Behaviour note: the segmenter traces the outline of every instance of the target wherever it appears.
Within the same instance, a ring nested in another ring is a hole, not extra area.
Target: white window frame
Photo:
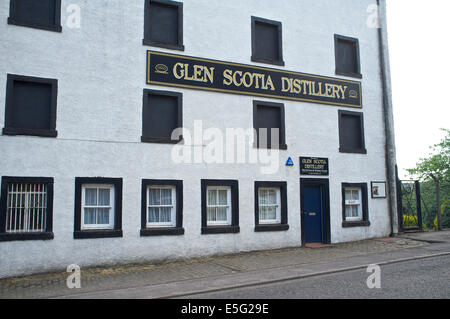
[[[231,187],[227,186],[207,186],[206,191],[206,207],[207,213],[206,211],[207,226],[231,226],[232,222],[232,202],[231,195],[232,191]],[[218,191],[222,190],[226,190],[227,192],[227,205],[209,205],[208,200],[209,199],[208,194],[210,190]],[[226,207],[227,209],[227,220],[225,221],[209,221],[208,218],[208,208],[212,208],[211,207],[217,208],[221,208]]]
[[[358,193],[359,200],[348,200],[344,197],[345,205],[345,220],[348,221],[362,221],[363,219],[363,209],[362,204],[363,206],[362,197],[362,188],[360,187],[345,187],[344,190],[344,195],[345,197],[346,196],[347,191],[353,191],[351,192],[357,191]],[[357,206],[358,208],[358,217],[348,217],[347,214],[347,207],[350,206]]]
[[[110,184],[82,184],[81,205],[81,230],[110,230],[114,229],[115,219],[114,221],[115,213],[115,189],[114,185]],[[109,188],[110,192],[110,206],[85,206],[85,193],[86,189],[90,189],[91,188],[97,188],[97,200],[98,198],[98,189],[101,188],[105,189]],[[109,224],[85,224],[84,219],[85,212],[85,208],[110,208],[109,217]]]
[[[147,199],[146,204],[146,227],[149,228],[174,227],[176,227],[176,213],[177,209],[176,194],[176,186],[158,185],[147,185],[146,195]],[[172,205],[150,205],[150,189],[163,189],[172,191]],[[149,222],[149,208],[171,208],[171,223],[157,222],[152,222],[154,223]]]
[[[281,189],[278,187],[262,187],[258,188],[258,216],[259,224],[280,224],[281,222]],[[259,202],[260,198],[260,192],[262,191],[266,191],[268,190],[274,190],[276,193],[276,203],[275,205],[271,204],[262,204]],[[276,218],[274,219],[261,219],[261,208],[264,207],[272,207],[275,206],[276,208]]]

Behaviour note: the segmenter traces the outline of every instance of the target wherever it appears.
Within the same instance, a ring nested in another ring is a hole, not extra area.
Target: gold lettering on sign
[[[239,87],[243,86],[247,88],[253,87],[257,89],[270,90],[274,91],[275,89],[271,76],[267,76],[264,74],[257,73],[245,72],[239,70],[234,72],[228,69],[224,71],[223,76],[224,77],[223,84],[227,86],[235,85],[233,86]]]
[[[323,97],[337,99],[345,99],[345,94],[348,87],[346,86],[338,85],[327,83],[312,81],[302,80],[293,78],[283,77],[281,78],[282,84],[281,91],[287,93],[295,94],[299,94]]]
[[[345,100],[348,88],[348,86],[324,82],[326,81],[303,80],[293,77],[282,76],[281,79],[281,87],[277,89],[285,93],[307,96],[322,97],[332,99],[336,99]],[[263,73],[254,73],[247,71],[226,69],[223,73],[223,85],[227,86],[251,88],[274,91],[277,90],[271,76]],[[173,74],[176,79],[214,84],[214,74],[215,68],[197,64],[191,65],[187,63],[179,63],[174,64],[173,70]]]
[[[214,81],[214,72],[215,68],[213,67],[208,68],[208,67],[201,65],[195,65],[190,68],[190,64],[176,63],[173,68],[173,73],[176,79],[182,80],[180,79],[205,83],[210,82],[212,85]]]

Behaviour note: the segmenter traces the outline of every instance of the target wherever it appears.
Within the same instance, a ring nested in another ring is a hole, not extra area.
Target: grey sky
[[[430,152],[428,147],[439,142],[444,135],[439,128],[450,128],[450,82],[447,77],[450,72],[450,38],[447,34],[450,30],[450,0],[387,0],[389,41],[393,90],[393,96],[396,132],[397,160],[399,166],[401,177],[405,177],[404,169],[414,167],[419,158],[427,156]]]

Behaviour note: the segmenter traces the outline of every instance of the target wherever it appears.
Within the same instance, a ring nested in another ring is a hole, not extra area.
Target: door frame
[[[331,238],[330,215],[330,206],[329,183],[329,179],[313,178],[300,178],[300,192],[301,210],[300,214],[301,218],[301,236],[302,246],[306,245],[305,215],[304,212],[304,199],[303,195],[305,186],[319,186],[323,188],[324,193],[325,205],[322,217],[323,218],[322,239],[323,237],[322,244],[331,244]]]

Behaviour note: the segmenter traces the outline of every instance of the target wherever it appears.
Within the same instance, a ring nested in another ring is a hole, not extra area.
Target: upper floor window
[[[362,78],[361,72],[360,61],[359,43],[358,39],[343,36],[339,35],[335,35],[335,48],[336,70],[336,74],[351,77]]]
[[[170,143],[174,144],[179,142],[182,140],[182,136],[177,136],[177,139],[172,140],[172,133],[178,128],[182,128],[182,94],[175,92],[151,90],[147,89],[144,90],[143,113],[143,123],[142,142],[157,143]]]
[[[355,153],[366,154],[364,131],[364,122],[363,113],[346,111],[341,110],[339,113],[339,128],[340,148],[340,152],[345,153]]]
[[[257,148],[282,149],[287,149],[285,133],[285,113],[283,104],[259,101],[254,101],[254,112],[253,119],[256,136],[255,137],[255,143]]]
[[[143,44],[177,50],[184,50],[183,39],[183,3],[167,0],[146,0],[145,9],[144,36]]]
[[[8,74],[7,81],[5,120],[5,126],[3,130],[3,135],[28,135],[50,137],[57,137],[56,124],[57,92],[57,80],[21,76]]]
[[[252,61],[277,65],[284,66],[282,44],[282,26],[281,22],[274,21],[256,17],[251,17],[252,35]]]
[[[10,16],[7,22],[10,24],[41,29],[58,32],[62,32],[61,21],[61,0],[10,0]]]
[[[53,178],[48,178],[2,177],[0,209],[0,241],[25,240],[38,240],[53,239],[52,226],[53,200]]]

